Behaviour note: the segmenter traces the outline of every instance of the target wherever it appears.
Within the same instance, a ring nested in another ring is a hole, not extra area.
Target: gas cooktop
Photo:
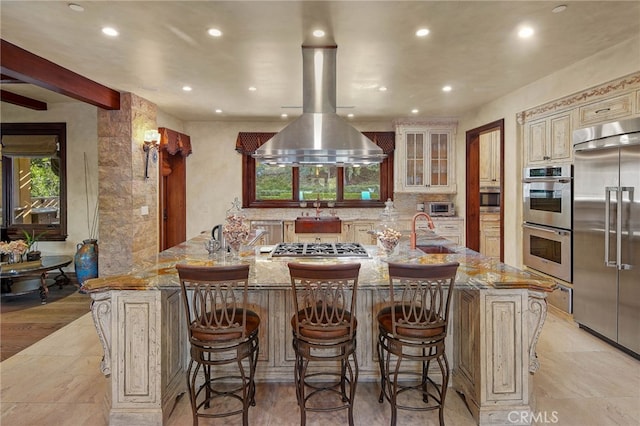
[[[283,257],[287,256],[292,257],[369,257],[365,248],[359,243],[279,243],[274,249],[272,253],[272,257]]]

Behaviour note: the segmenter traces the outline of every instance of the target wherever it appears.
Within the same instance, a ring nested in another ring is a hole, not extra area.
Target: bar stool
[[[254,379],[259,348],[258,333],[260,318],[256,313],[246,308],[247,304],[249,265],[244,264],[229,266],[194,266],[178,264],[176,268],[180,279],[182,294],[187,321],[191,357],[187,371],[187,384],[191,402],[194,426],[198,425],[199,418],[213,418],[226,417],[242,413],[243,425],[248,425],[248,405],[255,406],[255,383]],[[204,383],[196,384],[200,379],[199,374],[201,367],[203,371]],[[231,368],[236,363],[237,371]]]
[[[306,425],[306,412],[326,412],[347,409],[349,425],[353,425],[353,406],[358,374],[358,365],[355,352],[357,323],[355,314],[360,263],[312,265],[314,264],[289,263],[293,297],[294,314],[291,320],[293,335],[293,344],[296,360],[294,369],[297,401],[300,408],[302,426]],[[308,370],[310,361],[328,361],[335,365],[334,371],[329,368]]]
[[[380,404],[385,399],[391,403],[391,425],[396,426],[398,409],[417,411],[438,410],[440,426],[444,425],[444,405],[450,372],[445,350],[445,340],[452,294],[458,263],[434,264],[402,264],[389,262],[388,266],[390,305],[380,310],[377,316],[379,332],[378,351],[381,380]],[[442,378],[441,385],[437,385],[429,375],[429,364],[433,359],[437,362]],[[415,361],[410,365],[401,365],[403,361]]]

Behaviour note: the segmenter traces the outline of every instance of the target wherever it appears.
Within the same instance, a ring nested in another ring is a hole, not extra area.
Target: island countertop
[[[251,264],[249,286],[253,289],[290,289],[290,281],[287,263],[293,261],[309,263],[334,263],[357,262],[361,263],[359,288],[377,288],[388,285],[387,260],[404,263],[436,264],[455,261],[460,263],[456,280],[456,287],[467,288],[527,288],[534,291],[552,292],[556,285],[554,281],[542,276],[507,265],[482,255],[474,251],[427,232],[418,233],[417,245],[445,247],[453,253],[426,253],[417,249],[410,249],[407,239],[402,239],[394,255],[387,259],[377,246],[366,246],[370,258],[314,258],[282,257],[274,258],[268,253],[260,253],[257,247],[240,253],[239,261]],[[90,293],[114,290],[146,290],[172,288],[179,288],[179,282],[175,265],[181,263],[196,265],[210,265],[231,264],[236,262],[228,256],[209,256],[204,247],[204,242],[210,237],[204,233],[188,241],[171,248],[141,262],[128,273],[92,279],[85,282],[82,289]]]

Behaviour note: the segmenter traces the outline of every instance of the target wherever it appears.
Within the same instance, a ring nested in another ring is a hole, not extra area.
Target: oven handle
[[[571,233],[571,231],[564,230],[558,229],[552,229],[545,227],[537,226],[526,223],[524,223],[522,227],[532,229],[539,231],[550,233],[561,236],[569,236]]]
[[[526,178],[521,181],[524,183],[533,183],[542,182],[561,183],[565,184],[571,182],[571,178]]]
[[[610,243],[610,220],[611,198],[610,194],[614,192],[618,193],[618,187],[605,187],[605,222],[604,231],[605,235],[604,242],[604,262],[606,267],[617,267],[617,261],[610,260],[610,255],[609,251]],[[617,243],[616,248],[619,256],[620,250],[620,245],[619,247]],[[618,235],[620,234],[616,231],[616,244],[618,241]],[[620,213],[620,206],[618,203],[618,213]],[[617,228],[620,224],[619,220],[616,226]]]

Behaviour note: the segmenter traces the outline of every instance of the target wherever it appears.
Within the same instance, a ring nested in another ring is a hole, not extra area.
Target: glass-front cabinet
[[[430,125],[406,125],[402,124],[396,126],[396,138],[398,142],[396,146],[395,169],[395,178],[394,191],[399,192],[452,193],[456,193],[455,175],[454,140],[456,125],[455,121],[442,123],[438,122]]]

